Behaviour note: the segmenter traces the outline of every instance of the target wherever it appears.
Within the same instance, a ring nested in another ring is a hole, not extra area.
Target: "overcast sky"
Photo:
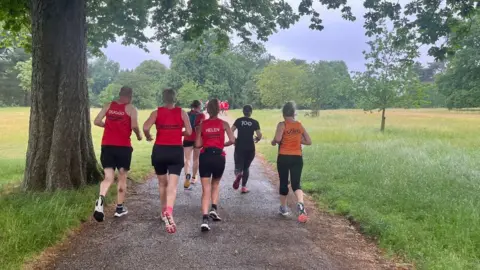
[[[331,60],[341,60],[345,61],[351,71],[363,70],[364,62],[362,51],[367,49],[367,38],[364,33],[363,24],[363,14],[366,12],[362,5],[363,1],[356,0],[348,2],[353,3],[352,10],[357,18],[355,22],[346,21],[342,19],[339,11],[320,9],[319,8],[325,29],[321,31],[313,31],[308,28],[309,22],[309,17],[302,18],[297,24],[286,30],[281,30],[277,33],[271,36],[269,40],[265,45],[269,53],[280,59],[288,60],[292,58],[304,59],[308,61]],[[155,43],[147,44],[151,53],[146,53],[142,50],[135,47],[125,47],[118,43],[111,43],[105,50],[106,55],[111,59],[120,63],[121,67],[131,69],[137,67],[143,60],[153,59],[157,60],[168,66],[170,63],[169,57],[165,55],[161,55],[159,51],[159,45]],[[428,57],[424,56],[419,60],[424,63],[432,60]],[[298,0],[290,0],[289,2],[296,7],[298,7]],[[399,2],[404,2],[408,0],[402,0]]]

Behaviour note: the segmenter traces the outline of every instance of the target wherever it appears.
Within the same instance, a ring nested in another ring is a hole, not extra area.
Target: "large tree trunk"
[[[101,176],[95,156],[91,136],[91,131],[86,73],[86,0],[32,0],[32,14],[33,64],[30,123],[26,167],[23,185],[25,190],[49,190],[77,188],[88,183],[97,182]]]
[[[383,132],[384,132],[385,128],[385,124],[386,120],[385,113],[386,109],[384,107],[382,110],[381,128],[380,131]]]

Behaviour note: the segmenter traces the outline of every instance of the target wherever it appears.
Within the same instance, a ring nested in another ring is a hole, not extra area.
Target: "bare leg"
[[[211,198],[212,204],[218,205],[219,195],[219,189],[220,179],[222,178],[215,178],[217,179],[212,179],[211,186]]]
[[[184,169],[185,175],[190,174],[190,167],[191,169],[190,163],[192,159],[192,157],[193,147],[184,147],[185,162]]]
[[[166,202],[166,206],[169,207],[173,208],[175,203],[177,192],[177,185],[179,176],[174,174],[169,174],[168,176],[168,180]]]
[[[199,161],[200,149],[195,148],[193,151],[193,165],[192,176],[195,178],[198,172],[199,166]],[[195,180],[191,182],[196,182],[196,180]]]
[[[281,195],[280,194],[280,198],[281,206],[282,206],[286,207],[287,205],[287,196]]]
[[[297,199],[298,204],[299,203],[302,203],[303,205],[304,201],[303,196],[304,194],[302,190],[300,189],[298,189],[294,192]]]
[[[125,196],[127,188],[127,179],[128,171],[127,171],[122,168],[119,171],[117,189],[117,204],[123,204],[125,199]]]
[[[159,193],[161,205],[162,212],[162,214],[165,207],[166,207],[167,193],[167,185],[168,183],[167,176],[166,174],[164,175],[157,175],[158,181]]]
[[[101,182],[100,187],[100,195],[102,196],[106,196],[111,185],[113,184],[115,175],[115,170],[112,168],[106,168],[105,170],[104,168],[105,177],[103,181]]]
[[[209,208],[211,196],[211,187],[210,178],[201,178],[202,190],[202,207],[201,207],[203,216],[204,215],[208,215],[209,213]]]

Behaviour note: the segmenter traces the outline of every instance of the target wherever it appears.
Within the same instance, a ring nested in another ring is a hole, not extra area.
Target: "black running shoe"
[[[120,207],[118,207],[117,206],[116,211],[114,215],[116,217],[121,217],[127,214],[128,212],[127,208],[124,206]]]
[[[93,216],[97,222],[100,222],[104,221],[104,202],[102,198],[103,197],[99,197],[96,202],[95,204],[95,208]]]
[[[208,218],[203,218],[203,220],[201,226],[201,230],[202,232],[206,232],[211,230],[209,226],[209,222]]]
[[[222,220],[215,209],[212,208],[209,213],[209,215],[212,219],[214,221],[220,221]]]

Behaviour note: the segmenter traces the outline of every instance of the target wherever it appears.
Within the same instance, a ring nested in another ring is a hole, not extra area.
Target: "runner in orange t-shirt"
[[[287,197],[289,190],[288,186],[289,174],[292,189],[294,192],[297,199],[297,208],[299,212],[298,220],[303,223],[307,221],[308,219],[305,209],[303,197],[303,192],[300,184],[303,165],[302,149],[302,145],[311,145],[311,138],[301,123],[295,120],[295,104],[292,102],[287,102],[282,109],[283,113],[284,121],[279,123],[277,127],[274,139],[272,141],[272,146],[279,145],[279,150],[277,160],[277,168],[280,180],[280,186],[279,190],[281,206],[280,207],[280,214],[285,216],[289,214],[287,206]]]

